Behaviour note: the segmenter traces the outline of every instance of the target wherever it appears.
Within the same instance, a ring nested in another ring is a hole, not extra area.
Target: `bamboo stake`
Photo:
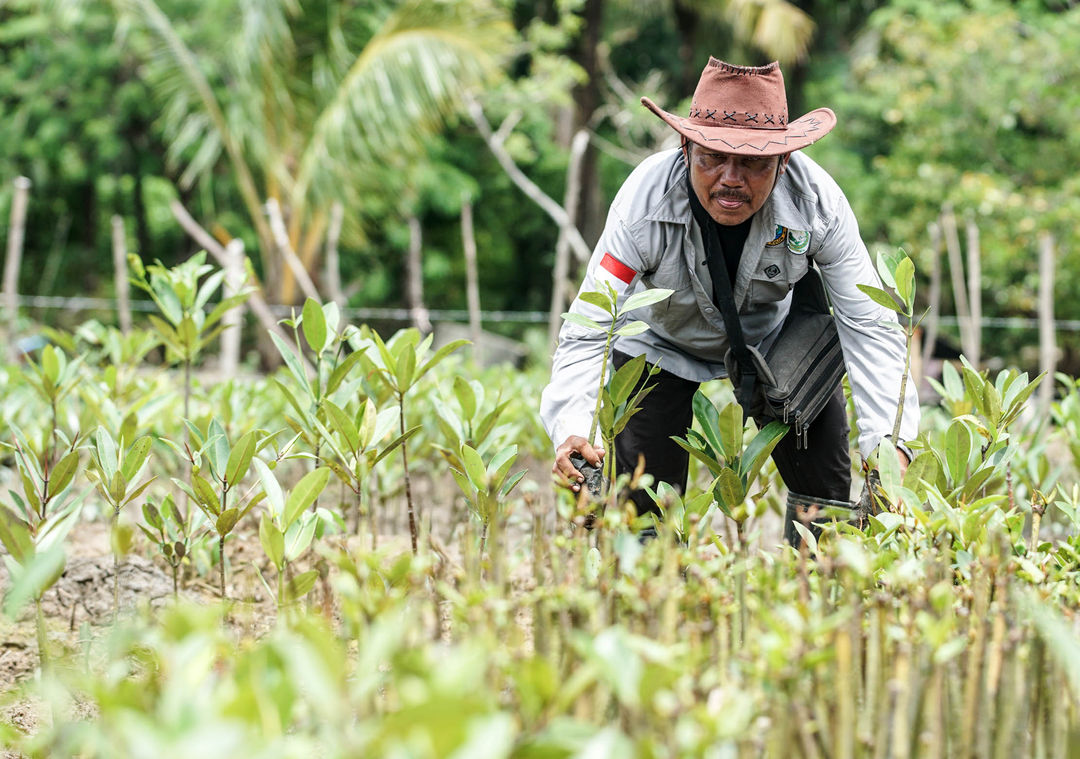
[[[941,264],[942,242],[941,226],[933,221],[928,227],[931,257],[930,282],[928,296],[928,311],[925,321],[920,367],[920,375],[925,375],[926,369],[933,357],[933,352],[939,331],[940,317],[941,291],[942,268]]]
[[[18,299],[18,277],[21,264],[25,231],[25,223],[28,204],[28,196],[31,183],[29,178],[21,176],[13,180],[14,188],[2,288],[7,330],[6,340],[10,357],[16,360],[18,351],[16,346]]]
[[[477,248],[473,222],[473,207],[469,198],[463,198],[461,220],[463,249],[466,277],[466,294],[470,334],[474,362],[481,363],[483,357],[481,312],[478,279],[477,256]]]
[[[968,357],[973,366],[979,366],[981,358],[981,322],[982,318],[981,273],[981,253],[979,229],[970,211],[966,216],[967,267],[970,310],[970,336],[972,354]]]
[[[1054,394],[1054,372],[1056,367],[1057,353],[1054,324],[1055,241],[1051,233],[1043,231],[1038,237],[1039,255],[1039,272],[1038,307],[1040,372],[1045,372],[1046,376],[1041,383],[1038,392],[1039,419],[1047,419]]]
[[[235,376],[239,365],[242,333],[243,309],[234,307],[221,317],[224,328],[220,336],[220,359],[219,366],[221,377],[226,378]],[[243,241],[234,237],[225,247],[225,275],[223,283],[223,296],[229,297],[240,292],[243,286],[246,274],[243,269],[244,251]]]
[[[119,215],[113,215],[111,219],[112,247],[114,270],[114,278],[117,301],[118,321],[122,334],[127,335],[131,332],[133,324],[130,306],[130,293],[127,264],[126,237],[123,220]]]
[[[951,203],[946,203],[943,207],[941,217],[941,225],[948,255],[951,281],[963,353],[970,357],[972,347],[971,343],[970,312],[965,282],[961,248],[955,215]]]
[[[325,278],[326,289],[331,300],[343,309],[347,304],[347,299],[343,291],[341,282],[340,259],[338,245],[343,224],[344,210],[342,203],[336,202],[332,205],[326,241],[325,259]]]
[[[408,216],[409,242],[406,263],[406,294],[413,325],[424,334],[432,332],[432,327],[428,313],[423,301],[422,246],[422,228],[420,220],[414,213]]]

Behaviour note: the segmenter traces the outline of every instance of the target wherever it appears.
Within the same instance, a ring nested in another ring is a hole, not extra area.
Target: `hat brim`
[[[702,125],[663,110],[647,97],[641,97],[641,103],[682,135],[692,142],[717,151],[739,155],[780,155],[807,147],[828,134],[836,126],[836,116],[830,108],[818,108],[790,122],[783,129],[764,129]]]

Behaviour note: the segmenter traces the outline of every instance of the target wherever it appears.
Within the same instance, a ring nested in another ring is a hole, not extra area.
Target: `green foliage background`
[[[747,64],[783,57],[792,113],[825,104],[837,110],[840,126],[810,152],[834,173],[852,200],[868,243],[902,247],[915,257],[922,277],[929,271],[927,226],[950,201],[962,219],[973,214],[982,234],[984,316],[1034,315],[1037,234],[1050,230],[1058,242],[1057,317],[1080,319],[1076,225],[1080,184],[1072,169],[1080,157],[1077,81],[1080,10],[1058,2],[830,2],[825,0],[632,3],[613,0],[504,0],[493,7],[504,14],[513,38],[500,59],[504,76],[480,89],[482,104],[494,126],[511,113],[518,119],[506,145],[522,170],[553,199],[563,200],[570,130],[583,115],[596,138],[580,226],[591,242],[602,223],[607,204],[633,165],[668,136],[635,100],[643,94],[680,109],[708,54]],[[123,12],[131,3],[97,0],[14,0],[0,8],[0,227],[7,227],[12,178],[22,173],[34,181],[20,292],[37,294],[110,294],[109,216],[124,216],[131,248],[148,261],[179,262],[196,250],[173,220],[167,204],[177,198],[208,228],[242,238],[252,259],[260,243],[232,173],[178,82]],[[337,194],[347,203],[341,272],[355,307],[404,306],[404,254],[408,244],[407,214],[423,220],[425,295],[430,308],[465,307],[460,211],[465,199],[475,205],[483,307],[494,310],[548,308],[556,231],[554,223],[510,182],[467,119],[452,111],[445,128],[416,145],[386,148],[374,163],[355,151],[327,157],[339,163],[312,192]],[[280,56],[294,103],[317,102],[316,89],[342,50],[363,50],[382,20],[406,4],[392,0],[268,5],[267,24],[287,24],[292,54]],[[261,94],[237,88],[240,52],[233,5],[164,0],[157,5],[192,49],[232,120]],[[1028,362],[1034,331],[995,330],[984,339],[1010,361]],[[261,131],[237,127],[246,148],[258,155]],[[275,170],[272,154],[258,178],[273,193]],[[1066,368],[1075,368],[1077,349],[1065,334]],[[465,2],[461,13],[480,12],[481,2]]]

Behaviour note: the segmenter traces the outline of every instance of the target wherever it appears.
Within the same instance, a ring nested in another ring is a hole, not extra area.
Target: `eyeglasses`
[[[778,156],[745,156],[713,152],[708,152],[695,147],[692,151],[692,160],[704,172],[713,173],[725,166],[732,165],[737,169],[752,174],[762,174],[770,172],[776,168]]]

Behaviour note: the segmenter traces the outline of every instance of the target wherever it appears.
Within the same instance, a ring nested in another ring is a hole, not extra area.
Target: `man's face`
[[[741,156],[710,150],[694,143],[689,143],[689,167],[691,183],[703,207],[718,224],[732,226],[744,222],[760,209],[772,191],[776,180],[786,167],[790,154],[779,156]]]

